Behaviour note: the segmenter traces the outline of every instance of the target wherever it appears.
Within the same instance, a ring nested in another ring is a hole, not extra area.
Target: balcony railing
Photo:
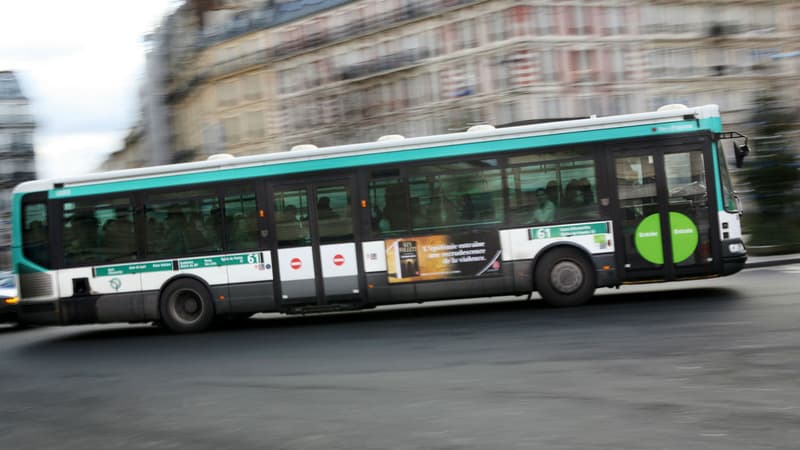
[[[214,76],[222,76],[239,70],[257,65],[264,64],[270,61],[270,49],[263,49],[243,55],[239,57],[220,62],[212,66],[208,71],[209,75]]]
[[[430,56],[430,51],[426,48],[411,49],[377,58],[361,63],[346,67],[339,72],[340,79],[344,80],[358,78],[392,70],[411,65]]]
[[[326,32],[321,32],[298,40],[280,44],[219,63],[209,68],[201,76],[197,76],[175,88],[168,94],[168,101],[174,103],[187,95],[206,75],[220,76],[256,65],[269,63],[273,59],[277,59],[359,35],[384,29],[400,22],[439,13],[445,9],[486,0],[420,0],[369,19],[340,26]],[[429,56],[426,48],[423,56],[418,49],[415,56],[406,51],[386,56],[375,60],[349,67],[340,72],[341,79],[350,79],[398,68]],[[222,33],[201,39],[199,47],[201,49],[243,34],[275,26],[277,22],[260,13],[255,21],[241,18],[236,19],[236,25]]]
[[[343,25],[326,32],[308,36],[303,39],[283,44],[274,49],[273,54],[278,57],[362,34],[386,28],[406,20],[410,20],[438,13],[445,9],[485,0],[420,0],[409,2],[404,6],[364,20]],[[202,38],[200,42],[200,48],[209,47],[218,43],[241,35],[276,26],[282,23],[280,15],[264,11],[257,11],[250,15],[238,17],[232,20],[224,31]],[[316,11],[309,11],[310,16]]]

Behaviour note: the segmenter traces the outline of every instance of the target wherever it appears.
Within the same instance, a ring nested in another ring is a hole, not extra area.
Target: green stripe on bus
[[[500,139],[489,141],[452,145],[443,145],[413,149],[389,151],[362,155],[322,158],[303,161],[260,165],[251,167],[203,171],[205,172],[158,176],[142,179],[99,183],[52,190],[48,194],[50,198],[68,198],[80,196],[112,193],[143,189],[170,187],[224,180],[229,181],[297,173],[416,161],[454,156],[478,155],[503,151],[516,150],[649,136],[654,136],[702,130],[715,130],[721,128],[720,119],[715,117],[706,119],[681,121],[594,130],[576,131],[518,138]]]
[[[256,264],[260,263],[262,258],[259,252],[238,254],[182,259],[177,259],[177,266],[179,270],[227,266],[234,265]],[[95,277],[126,275],[131,274],[164,271],[172,271],[174,267],[173,259],[168,261],[163,261],[144,263],[133,263],[110,266],[97,267],[94,269]]]
[[[260,253],[244,253],[242,254],[204,257],[178,260],[178,270],[217,267],[234,265],[257,264],[260,262]]]
[[[529,229],[529,236],[530,240],[541,239],[569,237],[601,234],[605,234],[609,233],[608,222],[599,222],[593,223],[558,226],[544,227],[536,227]]]
[[[95,277],[112,276],[125,275],[150,272],[165,271],[169,271],[173,270],[173,262],[171,261],[163,261],[143,263],[135,263],[119,265],[98,267],[94,268]]]

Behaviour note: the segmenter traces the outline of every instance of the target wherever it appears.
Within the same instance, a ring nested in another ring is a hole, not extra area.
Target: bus
[[[588,302],[597,288],[644,282],[665,282],[730,275],[742,269],[747,257],[742,237],[738,204],[721,143],[733,139],[738,161],[747,149],[735,143],[740,133],[723,131],[718,106],[674,106],[659,111],[502,127],[480,125],[463,132],[411,138],[391,134],[375,142],[320,148],[309,145],[290,151],[240,157],[215,157],[210,160],[22,183],[13,190],[12,260],[19,285],[19,319],[25,323],[57,325],[120,322],[156,322],[175,333],[204,331],[215,319],[245,317],[264,312],[298,314],[364,309],[384,305],[451,299],[539,294],[549,306],[574,306]]]

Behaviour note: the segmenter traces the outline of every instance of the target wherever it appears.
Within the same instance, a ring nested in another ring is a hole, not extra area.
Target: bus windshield
[[[737,198],[734,190],[730,173],[727,164],[724,152],[721,143],[716,143],[720,179],[722,187],[722,197],[724,209],[728,212],[738,212]]]

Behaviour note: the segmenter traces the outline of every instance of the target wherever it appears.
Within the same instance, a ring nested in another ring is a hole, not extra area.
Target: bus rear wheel
[[[585,304],[593,295],[595,288],[595,274],[592,264],[583,253],[576,249],[570,248],[556,248],[543,255],[536,268],[535,275],[536,289],[548,305],[556,307],[569,307]]]
[[[198,281],[190,279],[180,279],[168,285],[161,295],[160,305],[161,321],[170,331],[177,333],[187,333],[203,331],[211,325],[215,317],[214,306],[207,288]]]

